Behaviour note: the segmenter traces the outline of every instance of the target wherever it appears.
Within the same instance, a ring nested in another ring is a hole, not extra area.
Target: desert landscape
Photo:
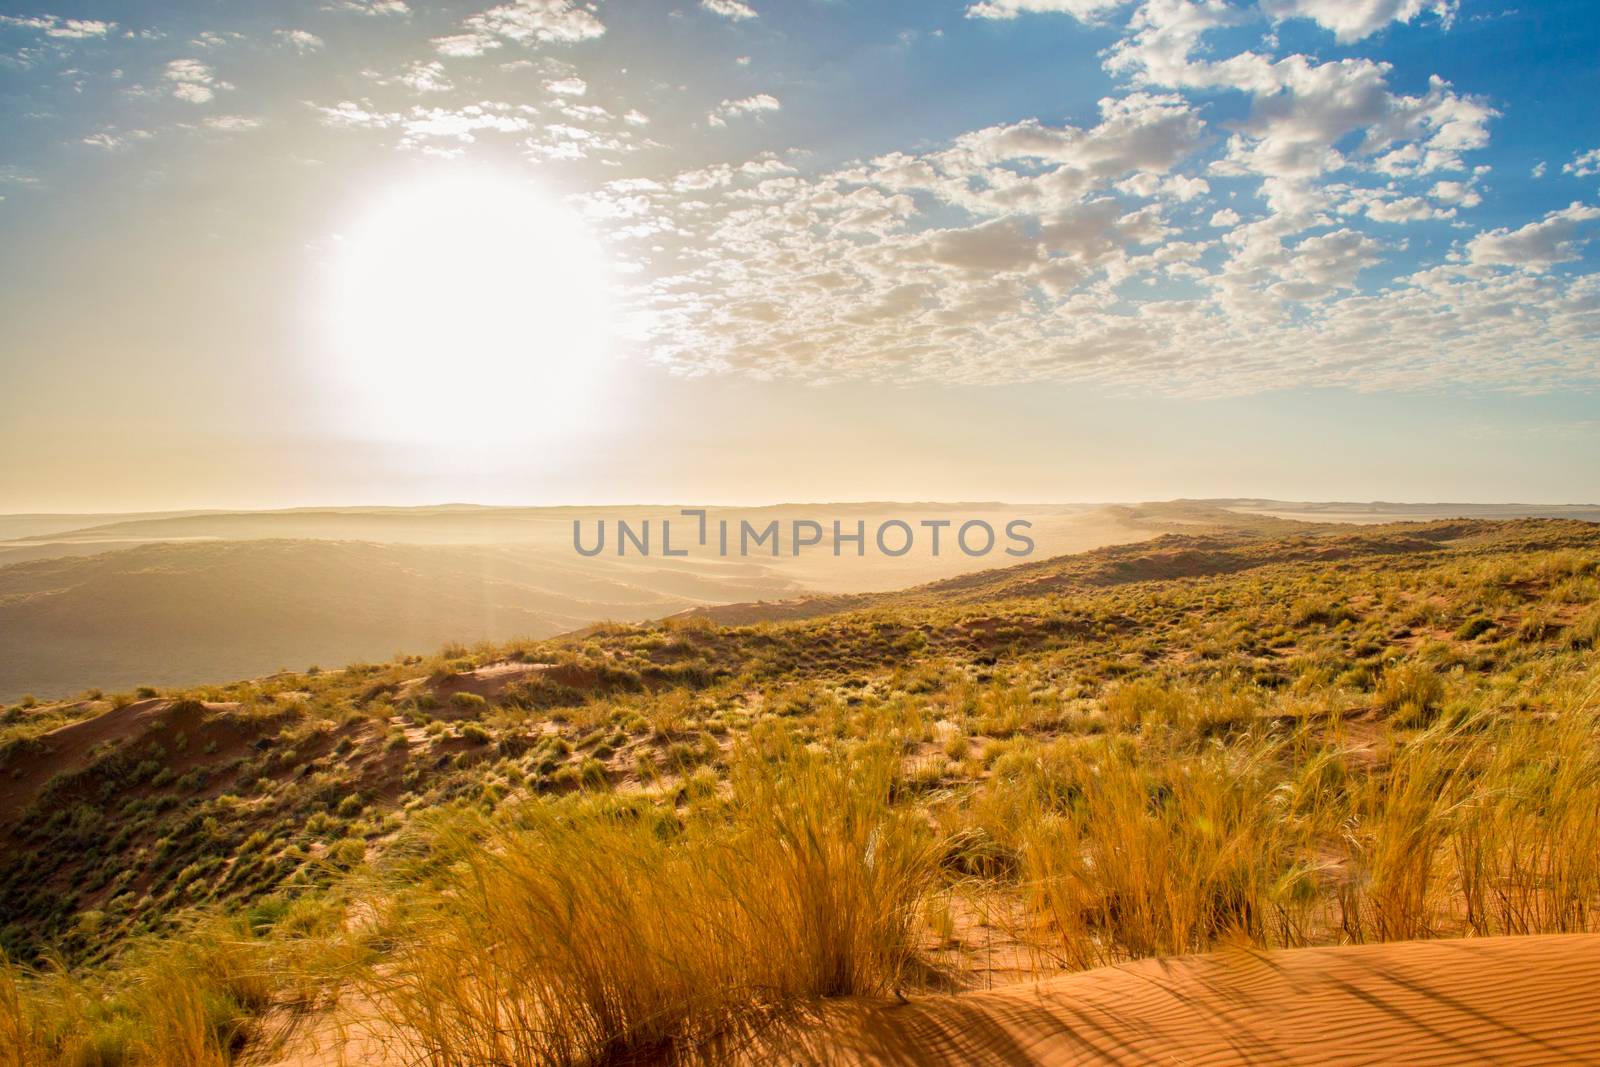
[[[0,1067],[755,1067],[1600,1065],[1600,3],[1571,0],[5,0],[0,3]]]
[[[1457,519],[1353,526],[1271,520],[1267,529],[1208,527],[852,598],[706,608],[664,620],[192,688],[100,693],[6,709],[0,763],[4,948],[11,960],[53,959],[43,970],[13,964],[0,987],[0,1033],[17,1062],[362,1063],[817,1062],[1390,1061],[1545,1063],[1585,1058],[1600,1037],[1595,903],[1600,897],[1600,525],[1564,519]],[[1192,522],[1211,512],[1186,503],[1137,509]]]

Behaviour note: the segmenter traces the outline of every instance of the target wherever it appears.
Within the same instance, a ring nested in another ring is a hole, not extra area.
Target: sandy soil
[[[153,738],[158,740],[173,727],[172,700],[145,699],[94,715],[40,735],[38,747],[0,776],[0,823],[8,822],[4,815],[21,811],[55,775],[79,771],[91,761],[95,752],[136,739]],[[180,724],[192,728],[209,717],[214,732],[225,723],[224,714],[238,710],[239,704],[204,702],[191,722]],[[176,758],[167,765],[178,774],[197,759],[192,755],[187,764]],[[79,705],[91,708],[110,707],[102,703]]]
[[[1125,1063],[1199,1066],[1228,1064],[1425,1065],[1600,1063],[1600,934],[1398,943],[1264,953],[1246,950],[1135,963],[980,992],[890,1000],[838,1000],[775,1028],[728,1058],[739,1064],[828,1065],[1059,1065]],[[408,1059],[374,1036],[370,1007],[357,1001],[328,1016],[291,1022],[246,1061],[254,1067],[333,1067],[404,1064]]]
[[[1401,943],[1265,953],[1242,952],[1146,961],[991,991],[897,1002],[843,1002],[770,1036],[744,1057],[747,1063],[834,1064],[1042,1064],[1141,1063],[1197,1065],[1254,1063],[1377,1064],[1511,1064],[1600,1063],[1600,934]]]

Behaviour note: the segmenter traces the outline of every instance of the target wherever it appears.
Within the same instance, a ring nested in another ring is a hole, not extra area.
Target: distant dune
[[[673,507],[515,508],[447,505],[417,508],[315,508],[260,512],[177,512],[124,516],[0,515],[0,608],[0,700],[64,696],[90,684],[109,690],[169,685],[390,657],[400,651],[430,651],[445,643],[548,636],[605,621],[640,621],[689,611],[732,623],[801,617],[858,606],[870,595],[942,581],[985,582],[981,575],[1019,562],[1000,553],[972,558],[948,546],[935,558],[922,545],[904,557],[814,551],[721,558],[705,550],[672,560],[656,555],[582,557],[572,549],[572,521],[645,523],[673,519],[678,539],[695,527]],[[1321,534],[1349,530],[1348,522],[1435,520],[1457,514],[1600,518],[1600,509],[1481,505],[1301,504],[1256,500],[1218,500],[1129,505],[1007,505],[990,502],[801,504],[710,511],[709,521],[791,524],[800,518],[875,526],[886,519],[981,518],[1001,530],[1011,518],[1026,518],[1037,547],[1030,567],[1061,556],[1168,535]],[[1153,558],[1129,567],[1182,566]],[[1003,579],[1015,584],[1027,567]]]
[[[1492,519],[1539,518],[1572,519],[1600,523],[1600,505],[1534,505],[1510,504],[1351,502],[1292,502],[1252,499],[1204,501],[1243,514],[1322,522],[1379,523],[1460,518]]]
[[[11,540],[0,543],[0,700],[68,695],[90,684],[109,690],[191,684],[209,679],[389,658],[401,651],[431,651],[446,643],[548,636],[605,621],[640,621],[713,605],[789,600],[809,594],[886,590],[1015,561],[1008,557],[973,558],[948,548],[936,559],[924,551],[897,558],[816,552],[723,558],[706,551],[671,559],[659,555],[659,522],[674,518],[680,539],[695,527],[673,507],[500,508],[450,505],[424,508],[324,508],[263,512],[196,512],[130,516],[24,516],[0,520]],[[1124,509],[998,505],[993,503],[857,503],[712,510],[710,520],[789,523],[798,517],[875,524],[886,518],[982,517],[1001,528],[1012,517],[1027,517],[1041,557],[1147,538],[1162,524]],[[572,548],[572,522],[618,521],[657,523],[656,555],[584,558]]]

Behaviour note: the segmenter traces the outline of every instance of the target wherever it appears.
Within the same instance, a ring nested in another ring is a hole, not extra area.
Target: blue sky
[[[1600,499],[1600,6],[1575,0],[1136,0],[511,2],[70,3],[0,4],[0,389],[10,400],[0,447],[24,460],[0,474],[0,510],[354,501],[899,498],[1131,499],[1181,495],[1566,500]]]

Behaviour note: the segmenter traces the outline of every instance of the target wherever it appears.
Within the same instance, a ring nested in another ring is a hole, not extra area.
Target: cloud
[[[715,127],[725,126],[728,118],[743,115],[781,110],[781,101],[769,94],[763,93],[739,99],[725,99],[707,115],[709,124]]]
[[[325,43],[322,38],[308,31],[297,29],[277,30],[275,36],[286,46],[292,48],[299,53],[304,54],[322,49]]]
[[[937,224],[910,199],[854,183],[857,174],[745,179],[732,167],[685,175],[669,189],[629,188],[598,207],[624,229],[650,219],[643,242],[681,233],[685,250],[678,267],[635,293],[642,343],[653,359],[682,374],[747,373],[815,382],[848,379],[953,383],[1076,382],[1114,391],[1194,395],[1232,395],[1299,386],[1339,386],[1364,390],[1428,387],[1441,378],[1493,388],[1540,389],[1565,381],[1600,382],[1600,371],[1581,339],[1600,297],[1594,278],[1558,282],[1549,276],[1445,265],[1397,279],[1375,293],[1359,289],[1364,270],[1380,269],[1391,246],[1346,225],[1294,239],[1281,216],[1239,226],[1226,237],[1233,255],[1210,266],[1214,243],[1174,240],[1158,206],[1130,210],[1108,196],[1042,215],[1010,215],[966,225]],[[1196,282],[1201,295],[1129,302],[1117,286],[1134,279],[1164,275]]]
[[[245,39],[243,34],[231,31],[206,30],[199,32],[191,42],[193,46],[210,49],[220,48],[232,43],[236,43]]]
[[[1364,214],[1376,222],[1398,224],[1452,218],[1457,210],[1446,201],[1443,207],[1421,195],[1411,195],[1392,189],[1366,188],[1354,188],[1336,208],[1339,213],[1346,216]]]
[[[0,24],[41,31],[47,37],[58,39],[78,39],[105,38],[116,26],[116,22],[88,19],[65,18],[52,15],[26,17],[6,15],[0,15]]]
[[[1280,21],[1295,18],[1307,18],[1334,32],[1339,43],[1352,43],[1379,31],[1394,22],[1408,23],[1426,13],[1433,13],[1447,28],[1452,22],[1458,10],[1458,0],[1259,0],[1263,12],[1271,18]]]
[[[163,74],[164,79],[172,84],[172,93],[176,98],[195,104],[207,103],[213,99],[217,91],[231,90],[233,86],[229,83],[217,79],[213,70],[210,66],[199,60],[190,58],[174,60],[168,63]]]
[[[401,112],[381,112],[351,101],[345,101],[330,107],[316,107],[325,126],[349,129],[394,129],[400,131],[402,147],[426,147],[430,142],[451,141],[466,144],[474,142],[479,134],[486,132],[508,134],[527,133],[535,128],[534,109],[529,106],[495,102],[484,102],[456,108],[416,106]]]
[[[1467,252],[1472,263],[1480,265],[1502,265],[1516,267],[1533,272],[1543,272],[1556,265],[1581,258],[1578,249],[1591,238],[1579,236],[1584,228],[1580,225],[1600,218],[1600,208],[1574,202],[1566,208],[1548,213],[1543,219],[1514,230],[1502,228],[1479,234],[1468,243]]]
[[[881,157],[857,172],[858,176],[900,192],[925,192],[974,214],[999,215],[1022,211],[1040,213],[1070,205],[1115,179],[1134,174],[1125,190],[1133,195],[1192,196],[1204,182],[1196,177],[1162,178],[1205,143],[1204,123],[1186,102],[1174,94],[1133,93],[1100,101],[1101,123],[1087,129],[1067,125],[1054,127],[1034,119],[972,131],[957,138],[949,148],[912,157],[897,152]]]
[[[1563,165],[1562,172],[1580,177],[1593,176],[1600,173],[1600,147],[1576,155],[1572,161]]]
[[[1301,300],[1330,295],[1335,290],[1354,289],[1359,272],[1378,263],[1381,243],[1364,234],[1347,228],[1329,233],[1305,238],[1294,247],[1284,265],[1279,286],[1293,286],[1298,290],[1293,298]]]
[[[337,129],[393,132],[399,148],[452,158],[487,136],[513,142],[524,157],[541,162],[572,162],[593,159],[610,166],[621,155],[637,150],[641,146],[634,132],[635,124],[598,106],[569,103],[560,107],[560,115],[570,121],[551,121],[550,113],[528,104],[485,101],[454,107],[417,105],[401,110],[382,110],[368,101],[345,100],[333,105],[309,104],[324,126]]]
[[[1469,208],[1478,207],[1482,202],[1482,196],[1472,181],[1441,180],[1435,183],[1429,191],[1429,196],[1443,203]]]
[[[503,46],[506,41],[524,45],[536,43],[574,43],[599,37],[605,33],[605,27],[589,5],[568,0],[514,0],[469,17],[460,24],[463,32],[434,40],[435,49],[442,55],[458,58],[479,56]]]
[[[260,128],[262,121],[256,118],[238,115],[220,115],[206,118],[203,123],[206,128],[215,131],[225,133],[235,133],[251,131]]]
[[[1250,114],[1237,124],[1219,173],[1305,179],[1348,168],[1370,169],[1394,176],[1464,169],[1461,153],[1488,145],[1488,123],[1499,114],[1481,98],[1459,94],[1442,78],[1430,77],[1426,94],[1414,96],[1394,93],[1388,85],[1391,65],[1360,57],[1320,63],[1299,53],[1278,59],[1249,50],[1219,59],[1196,58],[1208,33],[1247,21],[1244,12],[1219,0],[1147,0],[1130,21],[1131,33],[1111,48],[1105,65],[1110,71],[1131,76],[1138,84],[1185,89],[1222,89],[1243,92],[1251,98]],[[1340,6],[1375,12],[1372,3]]]
[[[151,139],[155,135],[148,130],[137,128],[124,130],[116,127],[108,127],[80,139],[82,144],[109,152],[120,151],[129,147],[132,143]]]
[[[586,94],[588,87],[586,82],[581,78],[574,76],[571,76],[551,81],[545,83],[546,90],[557,95],[572,96],[582,96]]]
[[[1150,0],[1135,12],[1125,47],[1107,53],[1113,65],[1137,45],[1140,60],[1123,68],[1142,87],[1101,100],[1099,122],[1083,127],[1026,120],[977,129],[918,152],[892,152],[809,177],[760,162],[702,167],[661,184],[608,188],[585,206],[621,240],[635,239],[653,278],[634,294],[640,343],[653,359],[680,373],[746,373],[811,381],[1083,382],[1112,390],[1217,395],[1312,385],[1362,389],[1425,388],[1443,376],[1469,387],[1536,389],[1577,381],[1600,384],[1590,340],[1600,281],[1590,276],[1562,279],[1538,265],[1571,259],[1593,209],[1575,207],[1517,231],[1490,231],[1435,265],[1410,265],[1407,244],[1367,229],[1441,222],[1482,203],[1481,167],[1468,168],[1461,157],[1486,143],[1492,109],[1435,78],[1416,95],[1394,92],[1385,63],[1209,52],[1201,36],[1244,18],[1235,4]],[[1246,93],[1250,110],[1228,122],[1220,159],[1210,150],[1219,138],[1185,94],[1200,87]],[[1213,174],[1239,186],[1240,210],[1213,202]],[[1131,296],[1172,290],[1160,280],[1182,282],[1180,298]]]
[[[1094,21],[1114,10],[1126,6],[1129,0],[982,0],[966,8],[966,17],[999,20],[1013,19],[1024,13],[1064,13],[1086,22]]]
[[[437,61],[422,61],[418,60],[408,65],[396,78],[399,83],[418,93],[433,93],[449,91],[454,87],[446,74],[444,63]]]
[[[408,16],[411,10],[405,0],[337,0],[324,6],[323,10],[355,13],[370,16]]]
[[[757,17],[757,12],[741,0],[700,0],[700,5],[703,9],[723,17],[738,21],[752,19]]]
[[[926,231],[915,242],[902,246],[898,256],[909,265],[942,265],[977,276],[1027,270],[1041,263],[1045,256],[1045,245],[1039,233],[1031,229],[1023,219],[1008,217],[967,228]]]

